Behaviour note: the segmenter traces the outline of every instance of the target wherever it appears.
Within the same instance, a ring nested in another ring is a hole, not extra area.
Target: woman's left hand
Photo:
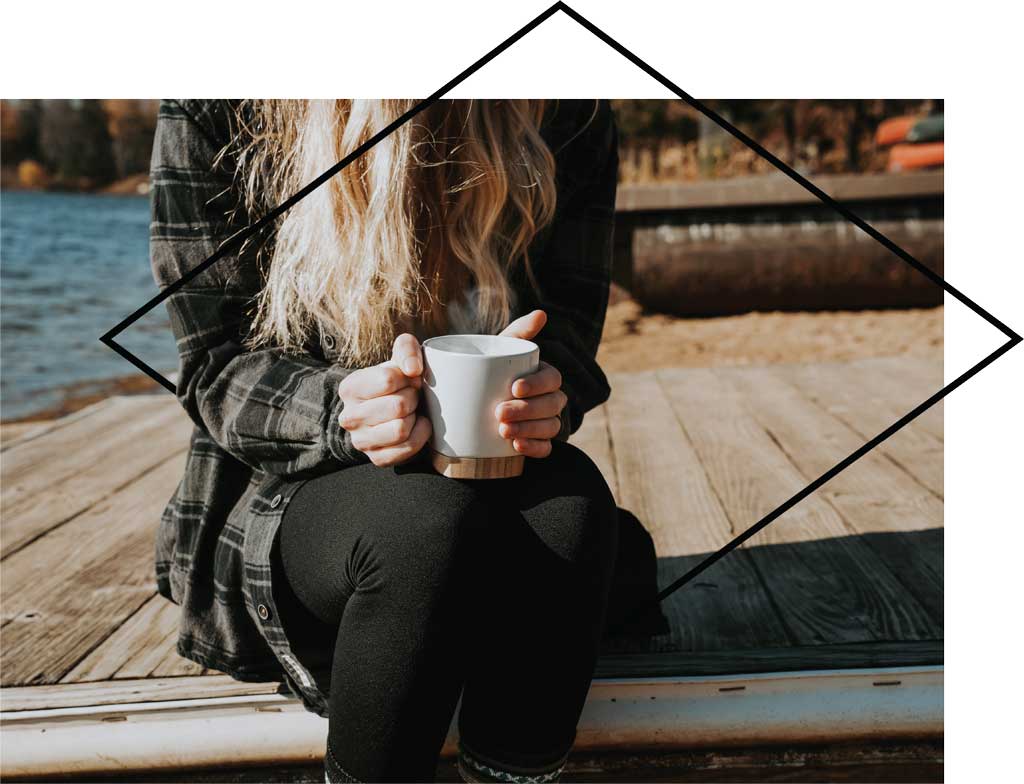
[[[512,385],[513,398],[496,406],[495,415],[499,423],[499,432],[502,437],[511,439],[515,450],[525,456],[539,458],[548,456],[552,450],[551,441],[561,429],[560,413],[567,403],[567,395],[561,390],[562,378],[558,370],[542,360],[536,372],[518,379]],[[538,334],[546,322],[546,314],[541,310],[536,310],[514,321],[499,334],[503,336],[531,339]]]

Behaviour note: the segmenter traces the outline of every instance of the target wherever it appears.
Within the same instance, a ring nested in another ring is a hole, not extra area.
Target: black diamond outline
[[[115,341],[117,335],[241,244],[248,238],[273,221],[396,129],[436,102],[448,92],[556,13],[561,11],[649,75],[693,108],[706,116],[837,212],[996,328],[1008,338],[1006,342],[827,471],[661,591],[651,603],[636,608],[623,619],[612,632],[617,631],[693,579],[887,439],[1022,341],[1018,334],[842,204],[834,199],[715,112],[687,93],[563,2],[558,1],[432,94],[372,137],[354,151],[254,223],[231,236],[205,261],[184,275],[100,337],[102,342],[173,394],[177,389],[170,381]]]

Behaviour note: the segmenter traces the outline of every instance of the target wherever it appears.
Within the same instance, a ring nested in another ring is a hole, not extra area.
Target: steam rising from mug
[[[481,302],[484,292],[476,285],[470,285],[465,290],[461,299],[449,302],[445,309],[445,315],[448,331],[454,334],[474,334],[486,332],[486,327],[481,312]],[[516,313],[516,293],[513,288],[509,293],[511,313]]]

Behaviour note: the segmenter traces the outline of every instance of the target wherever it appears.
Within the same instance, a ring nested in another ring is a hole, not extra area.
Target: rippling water
[[[135,368],[98,341],[99,336],[157,293],[148,263],[148,203],[147,198],[72,194],[5,192],[0,196],[0,364],[0,414],[5,420],[54,406],[80,382],[109,379],[137,374]],[[164,308],[158,305],[153,314],[129,328],[120,342],[162,372],[172,372],[177,363],[174,345]]]

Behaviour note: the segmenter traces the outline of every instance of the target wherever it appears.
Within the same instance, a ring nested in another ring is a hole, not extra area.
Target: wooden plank
[[[20,423],[9,423],[0,425],[0,451],[4,451],[12,447],[58,429],[95,413],[101,409],[121,399],[119,395],[93,403],[67,415],[54,419],[33,421]]]
[[[870,373],[873,381],[904,413],[915,407],[944,386],[943,360],[911,356],[877,358],[855,361],[855,365]],[[943,401],[940,401],[914,420],[914,426],[923,430],[939,441],[944,441],[944,418]]]
[[[182,476],[185,458],[183,454],[170,459],[123,490],[37,540],[7,559],[0,574],[0,585],[4,598],[2,617],[9,621],[4,628],[4,662],[2,686],[57,682],[149,599],[155,590],[152,566],[154,532],[162,509]]]
[[[175,651],[181,611],[179,607],[155,592],[150,598],[117,629],[61,679],[62,683],[103,680],[118,678],[142,678],[152,675],[158,666],[171,654],[177,655]]]
[[[928,386],[908,386],[916,402],[912,405],[903,405],[893,400],[887,392],[874,386],[880,376],[867,364],[847,363],[825,363],[825,364],[792,366],[792,373],[789,377],[809,398],[841,420],[867,441],[880,433],[937,390]],[[943,442],[935,438],[915,420],[880,445],[879,451],[903,468],[925,487],[941,498],[943,494]]]
[[[249,683],[237,681],[227,675],[134,679],[37,686],[12,687],[0,689],[0,706],[4,712],[165,701],[170,700],[201,699],[275,693],[278,687],[278,682]]]
[[[943,620],[943,502],[891,462],[873,450],[827,483],[817,492],[841,514],[849,527],[858,533],[941,627]],[[787,380],[791,369],[783,368],[724,368],[713,371],[742,394],[748,410],[771,435],[807,482],[819,477],[863,444],[863,439],[849,427],[812,402]]]
[[[887,640],[936,639],[942,632],[870,548],[851,532],[837,512],[819,496],[811,495],[745,544],[796,642],[803,645]],[[660,370],[657,374],[687,435],[691,439],[728,516],[738,531],[749,527],[806,485],[804,478],[745,407],[742,397],[710,369]]]
[[[570,442],[586,453],[598,467],[609,486],[617,502],[619,501],[618,485],[608,423],[607,406],[602,405],[586,413],[583,423],[578,431],[571,436]]]
[[[896,642],[876,642],[715,651],[638,653],[604,655],[599,658],[594,678],[677,677],[841,669],[942,665],[944,660],[944,640],[917,640]]]
[[[710,208],[726,208],[757,205],[820,204],[816,196],[789,178],[781,175],[769,176],[753,176],[680,183],[627,184],[619,186],[616,198],[616,213]],[[815,184],[834,198],[842,201],[916,198],[942,196],[944,186],[942,171],[893,174],[822,175],[815,178]]]
[[[6,423],[0,424],[0,451],[7,448],[14,443],[23,440],[33,433],[45,431],[47,428],[48,422],[33,421],[31,422],[24,422]]]
[[[691,445],[672,414],[671,406],[652,374],[616,374],[612,380],[614,392],[607,406],[622,506],[636,514],[653,536],[659,560],[659,584],[664,586],[687,571],[733,536],[730,523],[713,491]],[[672,629],[671,646],[677,649],[695,651],[788,645],[790,641],[771,601],[746,555],[741,553],[716,563],[694,583],[671,595],[662,605]]]
[[[204,675],[219,672],[204,667],[188,659],[181,657],[173,647],[176,640],[176,636],[171,642],[171,647],[149,675],[149,677],[175,677]]]
[[[173,398],[148,397],[122,398],[116,403],[56,431],[13,448],[4,453],[4,481],[2,490],[4,551],[3,558],[7,559],[37,537],[86,509],[187,446],[191,423]]]

